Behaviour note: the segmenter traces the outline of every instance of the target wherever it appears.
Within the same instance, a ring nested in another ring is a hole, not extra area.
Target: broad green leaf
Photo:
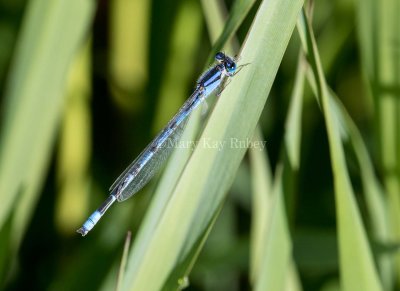
[[[297,267],[293,259],[289,263],[289,267],[287,272],[286,273],[285,283],[284,290],[287,291],[299,291],[303,290]]]
[[[136,258],[139,257],[147,246],[153,231],[159,220],[169,199],[176,182],[192,152],[192,148],[183,148],[177,150],[174,152],[157,188],[155,195],[137,236],[132,253]],[[210,223],[206,232],[204,232],[204,236],[192,250],[185,261],[180,267],[180,274],[171,277],[169,280],[170,281],[174,278],[184,278],[188,273],[191,268],[192,261],[196,259],[199,252],[204,243],[205,239],[214,223]],[[195,112],[192,116],[182,138],[182,143],[187,143],[193,141],[199,125],[199,112]],[[242,18],[230,16],[239,21],[243,20],[244,16],[240,17]],[[233,25],[231,29],[235,28],[236,30],[239,25]],[[236,10],[235,13],[244,13],[244,12]],[[185,266],[190,268],[185,271]],[[227,34],[233,34],[234,30]],[[173,62],[171,62],[171,66],[173,66]],[[197,251],[195,247],[199,248]],[[140,262],[138,260],[134,262]]]
[[[174,152],[158,186],[152,202],[140,229],[135,241],[134,247],[131,256],[140,257],[143,252],[143,249],[147,247],[148,242],[151,238],[152,233],[159,220],[170,197],[173,188],[191,154],[192,148],[182,148]],[[183,143],[187,143],[193,141],[199,125],[199,113],[198,111],[191,115],[193,115],[189,122],[181,141]],[[185,262],[187,263],[180,266],[181,274],[170,278],[180,277],[184,277],[186,272],[184,266],[190,266],[190,261]],[[198,244],[199,250],[195,251],[195,247],[191,252],[194,256],[191,260],[195,260],[200,249],[203,244],[206,237],[204,237],[203,242]],[[176,62],[183,58],[180,56],[175,62],[171,62],[171,67],[175,66]],[[210,231],[205,231],[203,235],[207,235]],[[185,24],[178,21],[177,24],[183,25]],[[243,19],[244,15],[242,18],[235,17],[235,19]],[[208,225],[210,230],[213,224]],[[191,15],[191,21],[193,21],[193,17]],[[237,29],[238,25],[233,26]],[[138,260],[134,262],[140,262]],[[171,81],[168,82],[172,84]]]
[[[241,0],[235,2],[234,7],[229,15],[225,29],[223,25],[225,21],[225,12],[222,3],[214,2],[202,2],[207,25],[209,28],[210,39],[213,44],[220,33],[223,29],[223,32],[220,37],[220,41],[228,41],[227,47],[229,52],[237,51],[234,45],[234,38],[229,41],[230,37],[232,36],[246,16],[249,10],[250,9],[238,9],[238,6],[244,8],[242,4],[251,5],[255,1],[239,1]],[[184,282],[189,283],[188,277],[198,256],[204,245],[213,227],[214,229],[214,224],[219,215],[220,209],[215,213],[214,217],[199,238],[198,242],[196,242],[183,262],[176,267],[175,270],[168,279],[166,284],[164,285],[164,289],[176,288],[176,282],[178,282],[178,289],[184,288],[181,283]],[[233,234],[225,227],[223,231],[218,234],[224,236],[225,240],[231,241],[228,236]],[[211,54],[211,58],[214,58],[214,54],[217,50],[215,44]],[[224,280],[217,280],[218,282],[217,286],[224,286]],[[228,277],[224,279],[231,284]],[[201,110],[208,106],[204,105]],[[225,205],[224,214],[227,210]],[[206,288],[212,288],[210,285]],[[194,117],[198,119],[198,115]]]
[[[4,110],[1,132],[0,157],[0,198],[2,202],[0,206],[0,228],[2,228],[7,218],[12,216],[12,247],[17,248],[34,209],[43,180],[45,176],[57,127],[62,111],[66,73],[74,55],[79,46],[90,23],[94,9],[94,1],[56,1],[34,0],[28,4],[7,84],[5,95]]]
[[[238,146],[237,141],[245,141],[250,139],[258,120],[295,24],[298,14],[302,5],[302,1],[264,1],[261,5],[248,36],[241,55],[241,63],[252,63],[240,71],[221,95],[212,113],[200,140],[202,141],[196,148],[184,170],[162,215],[149,243],[143,251],[141,258],[130,255],[124,290],[159,290],[175,267],[180,261],[185,259],[192,247],[214,216],[233,180],[236,171],[247,148]],[[219,141],[233,143],[226,146],[220,151],[209,144]],[[134,263],[139,268],[131,268]]]

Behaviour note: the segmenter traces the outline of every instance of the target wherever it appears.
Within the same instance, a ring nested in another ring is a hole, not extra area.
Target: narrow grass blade
[[[324,114],[329,140],[335,190],[337,213],[339,242],[341,283],[344,290],[382,290],[371,252],[358,208],[356,203],[345,160],[343,147],[339,129],[340,125],[338,121],[335,117],[335,109],[329,96],[329,92],[322,69],[315,40],[311,27],[304,11],[298,25],[298,27],[304,49],[307,53],[316,82],[317,94]]]
[[[222,31],[224,27],[225,21],[227,14],[226,8],[223,2],[219,0],[215,1],[210,1],[202,0],[201,2],[202,6],[202,10],[204,14],[206,23],[207,25],[209,38],[211,39],[212,43],[214,43],[216,39],[220,36]],[[225,44],[226,40],[224,43]]]
[[[214,56],[216,52],[220,51],[223,47],[234,34],[242,23],[255,2],[255,0],[236,0],[233,5],[226,23],[223,27],[223,30],[221,26],[222,21],[221,20],[223,12],[216,14],[213,13],[218,10],[212,9],[211,2],[216,3],[218,1],[202,1],[206,16],[211,38],[213,42],[215,42],[210,58]],[[220,33],[221,29],[223,31]]]
[[[252,169],[254,201],[253,202],[253,219],[251,259],[251,280],[258,283],[264,279],[259,278],[263,276],[268,276],[268,270],[261,269],[261,261],[264,256],[269,236],[276,236],[272,241],[279,240],[291,246],[291,241],[289,236],[285,232],[272,234],[268,228],[271,215],[271,183],[270,171],[264,160],[263,154],[259,150],[251,149],[250,153]],[[301,128],[301,121],[303,97],[303,88],[304,84],[306,63],[302,54],[300,54],[297,69],[294,88],[292,94],[289,110],[285,125],[285,131],[283,147],[281,153],[281,177],[277,177],[275,183],[280,183],[282,195],[289,198],[293,197],[297,172],[299,168],[300,160]],[[290,268],[281,270],[284,274],[286,283],[284,289],[287,290],[301,290],[301,285],[298,279],[297,271],[294,262],[290,261]],[[287,230],[287,221],[279,222],[283,224]],[[262,140],[261,135],[256,133],[257,139]],[[286,256],[284,255],[278,258],[286,261]],[[278,262],[274,261],[269,264],[275,264]],[[262,288],[268,288],[264,284]],[[284,212],[285,217],[289,216]],[[277,253],[282,250],[276,250]]]
[[[123,253],[118,274],[116,289],[116,291],[120,291],[122,286],[123,278],[126,270],[126,266],[128,257],[129,250],[131,242],[132,234],[129,230],[126,236],[125,242],[123,250]]]
[[[332,90],[329,90],[330,94],[329,97],[335,109],[335,117],[342,126],[346,138],[348,138],[355,153],[359,166],[361,178],[369,215],[371,222],[373,238],[380,244],[387,244],[391,242],[390,235],[390,224],[388,214],[388,201],[385,197],[383,189],[379,182],[374,170],[373,165],[366,146],[358,129],[341,102]],[[379,257],[380,270],[382,282],[388,290],[392,284],[392,274],[390,258],[383,256]],[[315,81],[313,74],[308,74],[309,81],[314,94],[318,94]]]
[[[270,217],[267,230],[265,245],[265,249],[262,255],[259,275],[255,283],[254,290],[285,290],[286,283],[285,281],[291,269],[289,269],[292,246],[286,218],[285,207],[283,198],[282,179],[282,166],[278,166],[276,173],[273,189],[272,202],[269,208],[270,212]]]
[[[253,191],[252,224],[252,233],[250,253],[251,252],[250,278],[252,285],[260,290],[276,290],[297,291],[302,290],[301,285],[294,262],[291,258],[291,252],[292,244],[288,228],[287,216],[283,202],[283,191],[282,166],[278,166],[278,173],[273,187],[269,162],[265,160],[266,156],[264,152],[257,149],[253,148],[249,150],[251,165]],[[257,129],[252,140],[257,141],[263,141],[261,133]],[[282,279],[284,282],[277,282]],[[276,208],[280,209],[274,212]]]
[[[399,2],[395,0],[379,1],[369,0],[365,1],[357,1],[358,21],[358,31],[360,42],[360,52],[363,66],[363,70],[369,89],[372,94],[374,114],[374,123],[377,134],[377,149],[383,176],[385,189],[388,195],[388,201],[390,220],[390,236],[392,241],[400,241],[400,235],[400,121],[400,81],[399,77],[400,61],[398,44],[400,40],[400,26],[398,20]],[[400,255],[396,255],[396,284],[400,287]]]
[[[250,280],[253,285],[260,272],[261,262],[266,244],[266,231],[270,215],[272,190],[272,176],[269,161],[267,160],[268,156],[263,152],[257,149],[250,149],[249,152],[251,169],[252,187],[252,222],[251,227],[250,262]],[[253,138],[254,141],[263,141],[263,137],[259,128],[257,128]]]
[[[345,123],[349,133],[349,138],[357,158],[359,166],[363,188],[367,205],[367,209],[370,217],[373,237],[375,241],[381,244],[388,244],[392,241],[390,235],[391,235],[388,211],[389,208],[388,201],[378,180],[374,171],[373,165],[361,135],[353,121],[335,95],[332,92],[331,95],[334,99],[335,103],[339,109],[340,114],[337,118],[341,118]],[[392,271],[391,258],[384,255],[378,257],[378,263],[380,268],[380,272],[383,285],[389,290],[393,283],[392,280]]]
[[[298,59],[294,87],[291,96],[288,114],[285,123],[284,142],[280,152],[280,156],[283,166],[283,180],[285,185],[283,188],[285,200],[287,207],[288,221],[293,216],[296,202],[298,174],[300,163],[301,137],[302,131],[303,89],[304,91],[304,84],[306,64],[304,54],[300,51]]]
[[[389,212],[388,201],[385,197],[383,189],[379,182],[374,170],[373,165],[366,146],[359,131],[354,122],[349,115],[343,105],[333,91],[329,89],[329,97],[336,110],[334,110],[335,116],[344,131],[344,135],[348,138],[354,150],[359,166],[361,178],[369,215],[371,222],[373,238],[380,244],[390,244],[391,240],[391,235],[389,218],[388,214]],[[378,259],[379,266],[382,282],[386,289],[390,289],[392,285],[392,272],[391,259],[385,255],[381,255]],[[317,94],[316,82],[313,73],[307,75],[314,94]]]
[[[385,197],[381,184],[379,182],[374,170],[373,165],[366,146],[358,129],[341,102],[331,89],[329,97],[335,109],[335,118],[344,126],[345,134],[354,150],[359,166],[363,190],[364,190],[367,208],[371,222],[372,229],[371,230],[373,238],[380,244],[390,244],[391,240],[390,233],[390,225],[388,212],[388,201]],[[381,276],[385,289],[389,289],[392,284],[392,274],[391,259],[384,255],[378,258]],[[317,92],[314,75],[308,74],[309,83],[315,95]]]
[[[177,13],[175,25],[173,27],[173,35],[171,43],[170,53],[166,62],[166,72],[161,84],[159,100],[157,106],[155,119],[153,123],[154,135],[158,133],[174,114],[187,98],[188,89],[187,84],[191,82],[195,67],[187,65],[196,58],[198,46],[201,40],[202,16],[198,6],[195,2],[188,1],[181,4]]]
[[[294,87],[291,98],[287,119],[285,123],[285,136],[284,134],[286,152],[291,169],[295,170],[299,170],[300,161],[301,129],[303,95],[306,63],[304,59],[304,56],[300,53],[298,60],[297,70],[296,74]]]

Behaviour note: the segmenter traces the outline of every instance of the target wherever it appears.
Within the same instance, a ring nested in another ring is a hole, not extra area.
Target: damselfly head
[[[229,75],[233,75],[235,72],[237,67],[235,62],[231,59],[230,58],[226,58],[226,59],[224,63],[225,68]]]
[[[215,59],[218,63],[223,64],[224,67],[226,71],[227,75],[232,76],[235,72],[237,68],[236,63],[234,59],[226,55],[222,52],[218,52],[215,56]]]

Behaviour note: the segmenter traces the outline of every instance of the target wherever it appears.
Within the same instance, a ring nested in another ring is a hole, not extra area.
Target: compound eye
[[[225,66],[227,71],[229,72],[227,73],[234,73],[236,70],[236,63],[234,62],[226,62],[226,66]]]
[[[221,52],[218,52],[215,56],[215,60],[219,62],[223,62],[225,59],[225,54]]]

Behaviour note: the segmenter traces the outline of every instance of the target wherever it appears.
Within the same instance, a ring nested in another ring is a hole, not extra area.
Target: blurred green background
[[[236,12],[242,19],[234,37],[222,48],[234,56],[244,41],[262,1],[168,0],[71,0],[0,0],[0,202],[0,268],[0,288],[6,290],[115,290],[126,233],[130,229],[134,242],[160,176],[154,179],[132,199],[112,207],[102,220],[87,237],[82,238],[75,231],[107,196],[109,186],[175,113],[192,91],[197,78],[209,63],[209,56],[217,48],[213,46],[235,5],[248,8]],[[383,289],[400,291],[400,261],[398,252],[400,239],[400,41],[399,1],[318,0],[313,3],[312,24],[326,81],[338,97],[359,131],[368,151],[363,159],[352,145],[356,133],[342,130],[347,168]],[[338,222],[329,141],[321,108],[314,98],[312,86],[306,84],[301,92],[302,112],[298,126],[301,133],[300,167],[292,167],[289,179],[284,171],[282,184],[286,205],[286,215],[298,279],[297,286],[287,290],[347,290],[339,288],[339,253],[337,232]],[[248,290],[253,288],[250,261],[253,250],[254,204],[254,161],[264,157],[246,155],[214,225],[190,273],[188,290]],[[288,163],[285,138],[298,68],[308,61],[312,68],[302,74],[316,77],[311,51],[298,55],[302,45],[296,28],[291,38],[259,122],[267,146],[269,167],[278,176],[277,165]],[[371,183],[366,185],[362,161],[372,162]],[[365,193],[378,186],[378,203]],[[390,260],[380,264],[382,258]]]

